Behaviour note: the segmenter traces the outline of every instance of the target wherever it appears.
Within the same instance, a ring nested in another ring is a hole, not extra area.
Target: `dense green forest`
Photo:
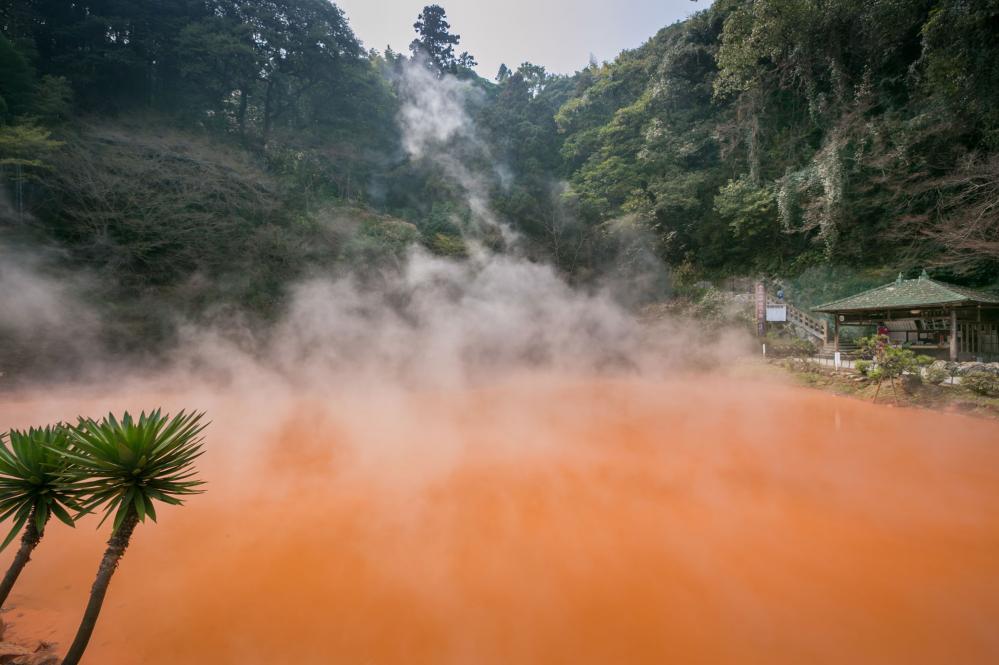
[[[928,268],[949,279],[985,286],[999,280],[999,0],[722,0],[659,33],[642,46],[568,76],[550,74],[541,64],[504,65],[491,81],[480,76],[441,6],[429,5],[416,19],[410,54],[366,49],[341,10],[326,0],[1,0],[0,10],[0,163],[7,196],[0,206],[0,260],[41,255],[35,263],[55,275],[82,275],[106,325],[106,339],[118,348],[136,348],[170,335],[178,315],[191,319],[232,311],[265,320],[279,315],[286,286],[312,271],[353,272],[369,280],[398,264],[411,244],[458,260],[478,245],[553,263],[571,282],[586,286],[613,274],[633,275],[654,263],[679,285],[734,276],[767,275],[824,295],[895,271]],[[433,156],[410,149],[403,121],[408,95],[437,86],[460,98],[469,129],[442,137]]]

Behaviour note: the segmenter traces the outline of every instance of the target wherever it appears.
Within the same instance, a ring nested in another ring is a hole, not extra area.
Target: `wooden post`
[[[834,323],[834,352],[839,352],[840,348],[840,325],[839,316],[835,314]]]
[[[823,342],[827,344],[829,340],[828,327],[828,321],[826,318],[822,318],[821,322],[822,324]]]
[[[957,314],[956,309],[951,309],[950,334],[950,361],[955,362],[958,360],[958,335]]]

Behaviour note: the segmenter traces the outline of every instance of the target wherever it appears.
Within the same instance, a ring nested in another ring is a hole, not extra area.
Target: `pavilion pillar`
[[[840,324],[838,315],[834,315],[834,352],[840,352]]]
[[[952,308],[950,314],[950,361],[955,362],[958,360],[958,335],[957,314],[956,309]]]

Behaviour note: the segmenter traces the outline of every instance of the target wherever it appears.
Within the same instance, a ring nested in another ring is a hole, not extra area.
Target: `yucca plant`
[[[147,518],[156,520],[155,502],[181,506],[183,496],[199,493],[202,482],[194,479],[196,472],[193,463],[202,453],[203,439],[201,435],[208,423],[202,423],[203,413],[179,413],[171,418],[157,410],[147,415],[144,411],[136,420],[126,412],[119,421],[111,414],[99,422],[81,418],[77,426],[68,431],[73,447],[64,454],[71,463],[71,474],[88,497],[81,504],[86,512],[103,510],[104,514],[101,524],[113,515],[113,530],[98,570],[81,624],[62,665],[77,665],[86,648],[95,626],[112,576],[131,539],[135,527]]]
[[[15,583],[42,537],[47,523],[52,515],[72,528],[80,507],[77,502],[81,490],[67,473],[71,463],[64,454],[69,449],[67,428],[59,425],[42,428],[31,428],[26,431],[11,430],[9,434],[9,448],[6,436],[0,433],[0,521],[13,518],[13,526],[0,546],[0,550],[6,548],[23,529],[20,547],[0,584],[0,607],[5,602]]]

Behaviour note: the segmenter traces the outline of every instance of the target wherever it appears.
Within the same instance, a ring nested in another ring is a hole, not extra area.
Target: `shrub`
[[[872,365],[871,361],[865,360],[857,360],[854,366],[857,372],[859,372],[861,375],[868,376],[871,369]]]
[[[817,351],[815,346],[810,341],[796,337],[786,337],[774,335],[767,335],[765,341],[767,348],[767,355],[779,358],[802,358],[814,356]]]
[[[876,377],[873,370],[868,374],[873,378],[895,379],[905,375],[921,375],[921,368],[932,362],[932,358],[925,356],[917,356],[909,349],[887,345],[876,350],[879,371]]]
[[[857,347],[857,353],[861,356],[868,359],[873,359],[878,353],[879,349],[888,345],[888,337],[874,335],[866,337],[859,337],[854,340]]]
[[[983,395],[993,397],[999,397],[999,376],[988,372],[976,371],[969,373],[962,378],[962,384],[974,392]]]
[[[950,374],[945,367],[938,365],[931,365],[924,370],[924,377],[927,382],[933,385],[939,385],[949,378]]]

